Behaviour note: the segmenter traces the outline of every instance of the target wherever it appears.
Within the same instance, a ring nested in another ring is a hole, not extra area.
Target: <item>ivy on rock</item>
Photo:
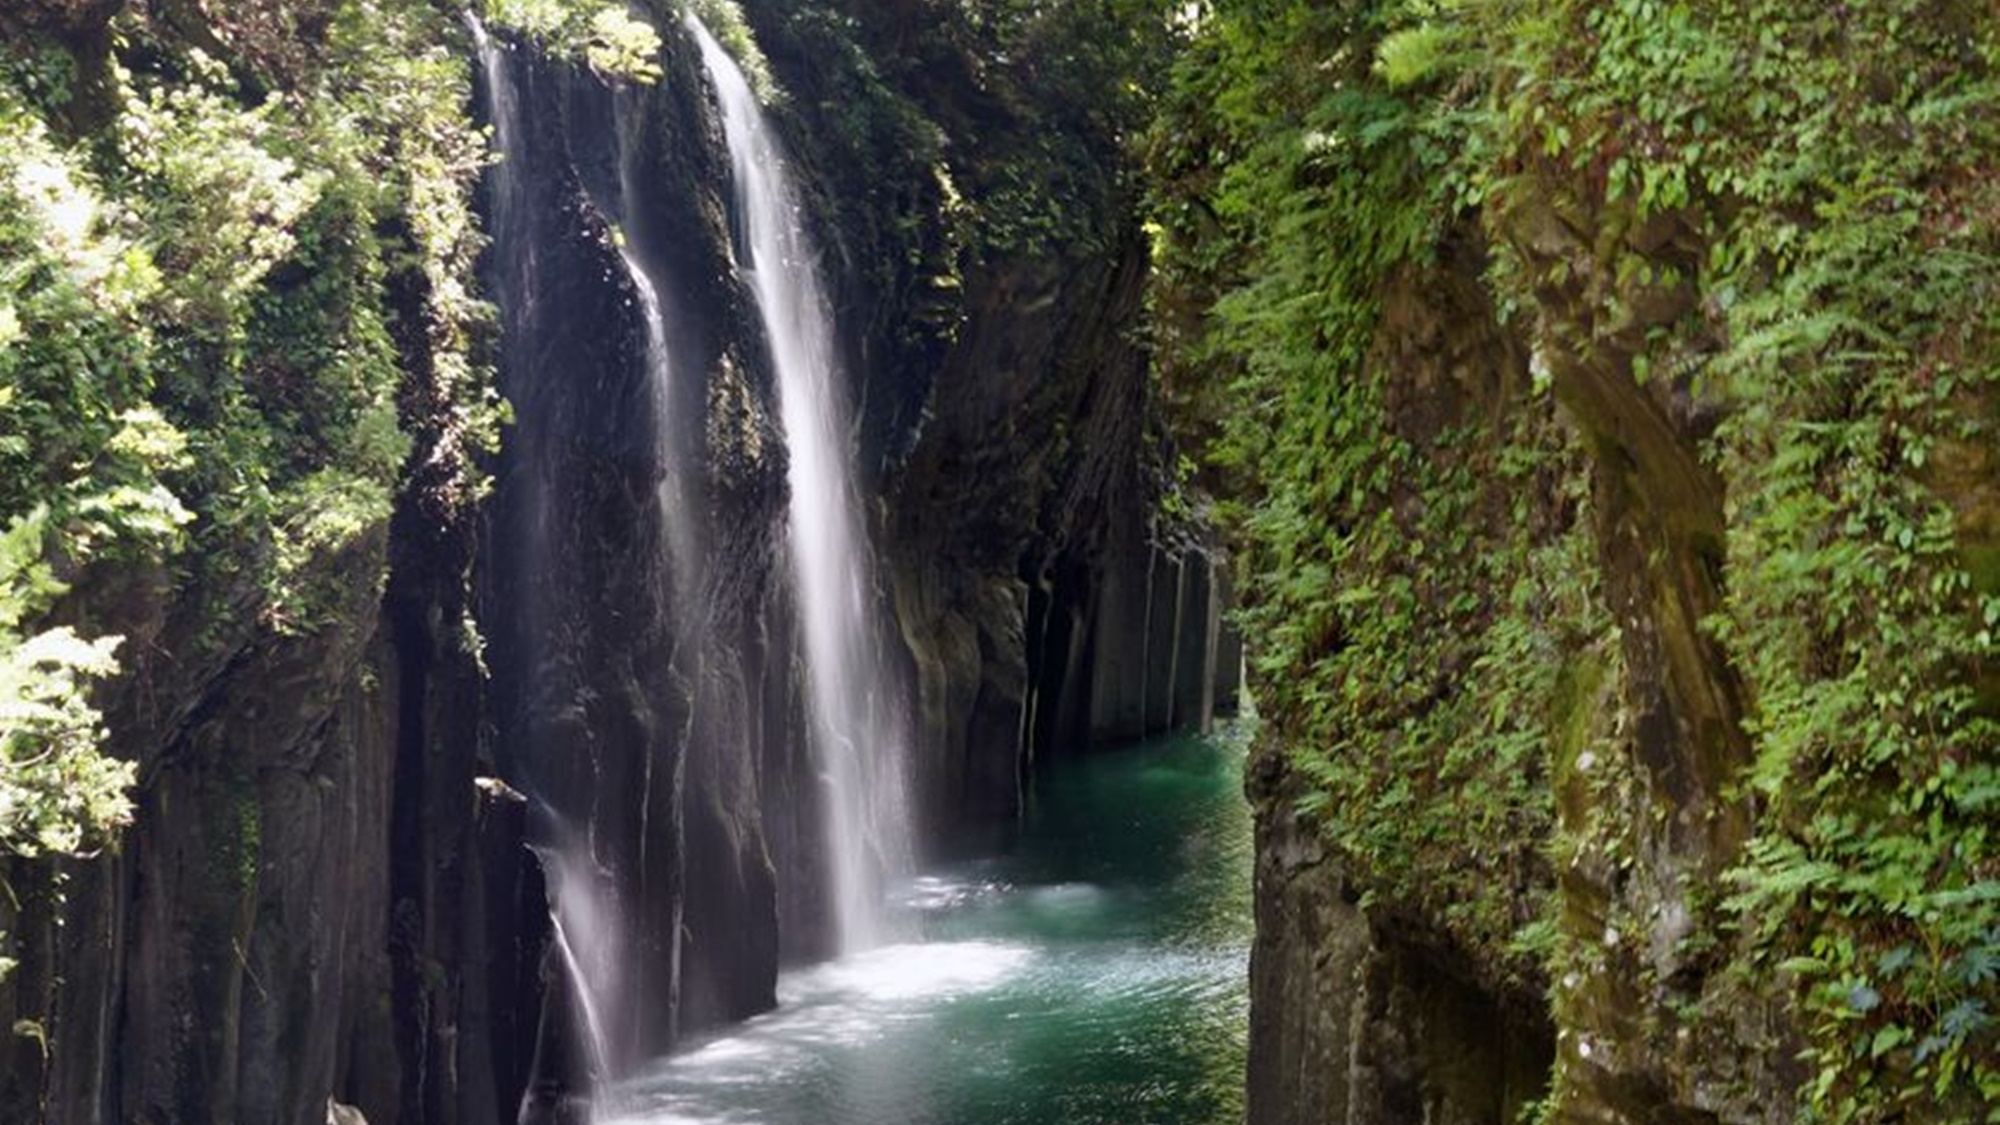
[[[1154,304],[1166,394],[1248,551],[1245,626],[1259,639],[1259,694],[1312,813],[1381,916],[1524,980],[1551,980],[1558,1020],[1592,1031],[1590,975],[1631,976],[1645,1009],[1617,1015],[1673,1088],[1660,1096],[1752,1112],[1768,1081],[1796,1086],[1800,1113],[1834,1121],[1985,1121],[2000,1094],[1995,992],[2000,870],[1989,841],[2000,734],[1994,639],[2000,619],[2000,363],[1995,362],[2000,38],[1976,3],[1465,3],[1431,0],[1318,4],[1233,0],[1205,8],[1153,135],[1159,285]],[[1603,583],[1641,591],[1661,575],[1618,575],[1598,499],[1608,449],[1579,439],[1602,422],[1568,384],[1575,364],[1615,371],[1688,447],[1720,522],[1716,541],[1695,544],[1722,595],[1704,619],[1661,626],[1744,694],[1729,740],[1748,749],[1698,810],[1665,809],[1633,757],[1640,668],[1624,666]],[[1684,877],[1659,866],[1660,817],[1734,819]],[[1725,1029],[1739,1004],[1782,1011],[1777,1040],[1674,1047],[1675,1029]],[[1583,1065],[1568,1053],[1549,1109],[1584,1111],[1589,1070],[1640,1064],[1630,1055]],[[1546,857],[1523,881],[1495,877],[1495,851]],[[1467,411],[1465,370],[1490,368],[1490,410]],[[1649,953],[1606,935],[1657,932],[1667,944]],[[1692,921],[1678,937],[1656,911],[1669,902]]]
[[[126,817],[135,763],[104,756],[119,734],[107,729],[92,685],[129,672],[140,655],[119,636],[137,622],[104,589],[182,597],[210,624],[195,634],[216,645],[244,621],[277,636],[326,628],[355,584],[377,590],[383,578],[382,538],[416,440],[422,442],[437,505],[473,504],[485,488],[478,457],[495,443],[503,410],[473,352],[485,310],[470,281],[477,245],[470,191],[487,155],[465,115],[470,83],[454,20],[423,3],[349,1],[280,12],[251,4],[198,27],[184,8],[127,12],[103,30],[114,49],[105,59],[72,52],[63,40],[25,35],[0,47],[0,653],[0,846],[13,853],[83,853],[109,846]],[[88,94],[110,110],[103,127],[72,136],[75,101]],[[420,277],[421,306],[399,305],[390,292],[396,276]],[[428,363],[414,370],[395,335],[421,340]],[[437,407],[434,416],[406,420],[402,407],[413,396]]]

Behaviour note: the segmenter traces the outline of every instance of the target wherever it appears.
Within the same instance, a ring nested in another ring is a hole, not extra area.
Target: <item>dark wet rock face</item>
[[[423,478],[410,484],[388,526],[319,566],[344,597],[327,626],[305,634],[276,632],[256,616],[252,591],[223,583],[176,588],[138,574],[101,602],[97,587],[79,590],[79,610],[128,634],[137,665],[105,701],[115,749],[141,763],[137,823],[116,856],[61,866],[61,899],[51,893],[49,866],[11,861],[10,882],[28,890],[3,924],[27,957],[0,990],[11,1019],[33,1021],[48,1042],[7,1067],[0,1092],[9,1120],[132,1121],[323,1121],[330,1096],[375,1120],[461,1121],[456,1106],[491,1106],[518,1096],[521,1038],[509,1020],[525,993],[516,962],[539,948],[544,925],[517,802],[474,787],[492,769],[483,732],[484,679],[463,634],[475,540],[471,523],[439,503]],[[441,420],[405,418],[421,441]],[[407,353],[413,386],[425,379],[422,356]]]
[[[418,442],[392,520],[314,571],[339,596],[324,627],[292,634],[259,620],[246,578],[130,572],[78,589],[76,613],[127,637],[134,665],[105,701],[115,751],[141,764],[137,824],[116,856],[58,866],[9,860],[0,922],[19,965],[0,987],[0,1015],[40,1031],[11,1039],[0,1072],[0,1119],[59,1122],[286,1123],[327,1120],[329,1101],[375,1125],[578,1121],[591,1070],[576,1037],[578,997],[551,959],[550,875],[530,849],[573,840],[617,924],[624,1003],[607,1012],[619,1066],[773,1005],[778,966],[832,947],[816,774],[804,737],[802,669],[785,566],[785,457],[766,352],[730,254],[726,153],[693,43],[672,27],[658,85],[627,88],[510,46],[522,130],[500,176],[487,178],[485,288],[499,308],[495,367],[514,414],[483,509],[454,503],[427,453],[454,422],[426,389],[437,377],[419,331],[422,282],[398,277],[404,427]],[[1206,721],[1232,705],[1239,650],[1217,613],[1226,588],[1219,554],[1154,519],[1159,478],[1144,356],[1128,332],[1140,312],[1145,242],[1128,220],[1106,221],[1115,236],[1044,259],[1025,247],[961,262],[937,176],[913,168],[910,192],[886,195],[827,160],[838,107],[795,96],[782,122],[815,212],[828,222],[826,260],[859,429],[882,616],[904,676],[925,847],[955,846],[1013,818],[1037,757]],[[909,98],[969,140],[984,129],[1024,127],[967,86],[901,67]],[[809,58],[772,51],[779,83],[810,91]],[[1122,206],[1105,174],[1086,206],[1114,218]],[[752,8],[775,44],[795,14]],[[964,280],[948,292],[922,279],[944,264]],[[661,313],[650,325],[642,274]]]
[[[502,382],[520,420],[502,463],[485,554],[499,753],[505,770],[546,805],[555,832],[584,833],[627,934],[624,985],[649,998],[642,1011],[607,1014],[632,1057],[668,1049],[683,1035],[770,1007],[779,963],[824,954],[833,943],[816,769],[807,749],[803,668],[785,563],[784,437],[754,306],[734,268],[724,152],[692,45],[675,28],[661,84],[610,91],[597,80],[511,51],[524,127],[509,173],[526,204],[493,208],[501,220],[492,262],[503,311]],[[827,254],[849,389],[861,409],[869,530],[881,568],[880,608],[906,681],[921,847],[953,847],[1016,816],[1034,756],[1206,721],[1233,700],[1212,557],[1200,544],[1155,542],[1145,362],[1126,331],[1140,311],[1144,245],[1133,230],[1111,251],[1054,263],[1002,260],[970,275],[954,333],[925,347],[890,347],[936,311],[927,293],[871,287],[875,274],[851,252]],[[870,185],[833,175],[805,186],[833,214],[877,204]],[[1151,708],[1121,726],[1091,701],[1114,690],[1146,696]],[[1131,636],[1106,631],[1122,611],[1138,622]],[[662,326],[646,324],[648,289],[658,297]],[[819,148],[793,135],[808,172]],[[921,245],[934,236],[922,221],[904,228]],[[811,83],[778,60],[780,82]]]
[[[1319,829],[1295,809],[1299,790],[1275,751],[1266,748],[1251,762],[1249,791],[1259,810],[1256,845],[1257,935],[1251,962],[1252,1023],[1247,1094],[1249,1120],[1260,1125],[1308,1125],[1328,1121],[1394,1125],[1415,1121],[1483,1125],[1516,1121],[1524,1107],[1544,1093],[1553,1056],[1554,1028],[1534,998],[1495,996],[1460,952],[1427,942],[1400,919],[1377,917],[1360,905],[1360,889],[1320,838]]]

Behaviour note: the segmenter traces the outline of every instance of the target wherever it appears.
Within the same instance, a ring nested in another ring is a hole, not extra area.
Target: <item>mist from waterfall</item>
[[[605,874],[590,861],[588,843],[561,839],[554,847],[535,849],[548,883],[554,944],[561,966],[573,987],[579,1035],[587,1049],[592,1084],[599,1092],[618,1075],[621,1008],[630,1005],[621,970],[624,959],[618,936],[624,932],[614,912],[615,896],[610,892]]]
[[[907,799],[905,736],[878,635],[872,570],[852,469],[851,419],[839,386],[831,312],[779,145],[743,72],[698,19],[685,17],[716,90],[731,160],[738,232],[735,252],[740,273],[755,295],[776,373],[780,414],[788,449],[790,563],[803,635],[814,748],[820,773],[835,924],[843,952],[876,946],[885,936],[884,880],[907,873],[913,863]]]
[[[675,617],[685,619],[703,581],[702,555],[696,532],[697,490],[691,479],[696,467],[684,443],[674,437],[685,429],[674,415],[674,372],[666,316],[658,282],[636,248],[643,243],[639,202],[640,183],[635,161],[637,147],[627,140],[637,111],[632,90],[620,91],[613,102],[618,146],[619,232],[616,240],[619,259],[638,297],[645,330],[648,398],[663,474],[657,496],[672,573],[665,593]]]
[[[575,1037],[585,1049],[594,1102],[618,1076],[637,1013],[627,977],[627,930],[614,880],[599,862],[588,825],[575,824],[536,794],[545,838],[533,848],[546,879],[555,969],[563,974],[574,1005]],[[527,188],[514,167],[526,142],[508,45],[495,40],[474,13],[464,13],[483,77],[497,163],[489,170],[496,295],[511,321],[525,321],[536,300],[539,277],[531,240],[525,234]],[[553,518],[546,481],[526,481],[529,518],[519,545],[529,574],[546,574],[553,563],[550,545]],[[627,258],[647,320],[649,380],[666,378],[665,335],[656,293],[642,271]],[[528,597],[518,607],[538,645],[548,618],[540,597]],[[656,405],[664,402],[664,391],[652,393]]]

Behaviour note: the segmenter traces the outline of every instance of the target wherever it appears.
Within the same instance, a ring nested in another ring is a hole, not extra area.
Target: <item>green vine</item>
[[[2000,725],[1994,637],[2000,630],[2000,311],[2000,68],[1993,20],[1977,4],[1583,3],[1239,3],[1208,7],[1154,136],[1158,330],[1166,395],[1249,552],[1245,628],[1258,640],[1260,700],[1328,835],[1384,911],[1403,912],[1490,961],[1502,958],[1503,921],[1526,919],[1510,948],[1560,980],[1605,962],[1582,923],[1631,904],[1588,902],[1582,881],[1562,887],[1569,920],[1551,941],[1541,882],[1508,883],[1485,861],[1497,840],[1603,870],[1614,888],[1635,844],[1615,823],[1652,815],[1618,757],[1617,712],[1578,676],[1578,660],[1616,664],[1584,528],[1586,459],[1541,404],[1547,371],[1503,388],[1504,409],[1463,431],[1439,423],[1438,355],[1405,345],[1424,307],[1468,310],[1535,346],[1626,347],[1638,383],[1692,411],[1691,439],[1724,488],[1722,611],[1699,625],[1748,690],[1742,732],[1754,759],[1724,798],[1748,814],[1751,834],[1721,882],[1687,889],[1701,916],[1681,950],[1727,985],[1649,983],[1667,1021],[1717,1027],[1729,996],[1784,1000],[1813,1075],[1799,1091],[1801,1113],[1829,1121],[1990,1121],[2000,1098],[2000,866],[1991,849]],[[1510,523],[1481,518],[1496,493],[1519,498]],[[1485,278],[1474,301],[1446,286],[1467,273]],[[1467,244],[1491,244],[1490,262],[1467,261]]]
[[[486,486],[477,459],[496,442],[502,410],[471,350],[486,310],[469,283],[478,243],[469,199],[485,150],[464,116],[469,73],[448,48],[456,25],[426,4],[355,2],[335,5],[304,52],[285,23],[251,11],[226,29],[243,56],[223,61],[204,52],[220,38],[129,14],[112,29],[118,47],[97,84],[112,111],[105,128],[81,138],[63,135],[75,68],[56,43],[11,44],[0,59],[0,655],[0,848],[17,853],[87,853],[111,845],[128,815],[134,763],[106,755],[144,749],[107,730],[95,685],[130,672],[142,656],[119,644],[126,615],[97,592],[127,586],[179,594],[204,624],[193,633],[200,644],[252,625],[280,634],[321,630],[382,577],[382,536],[417,440],[423,442],[429,507],[440,515],[473,503]],[[276,58],[281,88],[248,95],[245,74]],[[427,411],[408,432],[401,414],[410,403]],[[419,306],[396,303],[395,290],[422,294]]]

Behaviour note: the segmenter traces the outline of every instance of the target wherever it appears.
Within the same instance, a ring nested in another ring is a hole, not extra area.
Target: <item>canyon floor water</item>
[[[1044,771],[1016,839],[995,855],[930,870],[899,895],[901,940],[832,962],[795,969],[781,978],[779,1009],[645,1069],[611,1096],[611,1118],[621,1125],[1217,1125],[1241,1120],[1248,1007],[1245,980],[1251,931],[1251,829],[1241,789],[1244,731],[1231,725],[1208,737],[1179,736],[1051,763]]]

